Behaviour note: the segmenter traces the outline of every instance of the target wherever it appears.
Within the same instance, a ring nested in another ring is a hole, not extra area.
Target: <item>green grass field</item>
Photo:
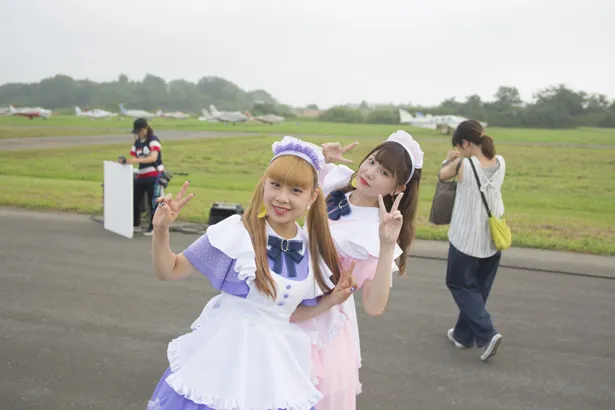
[[[434,138],[449,142],[450,136],[443,136],[436,131],[399,125],[349,124],[331,123],[300,120],[289,120],[281,124],[271,125],[255,123],[228,125],[198,121],[197,119],[175,120],[158,118],[149,121],[160,137],[164,139],[164,130],[254,132],[266,134],[270,133],[343,136],[368,137],[386,136],[398,129],[406,129],[418,138]],[[55,116],[48,120],[37,119],[33,120],[17,117],[0,117],[0,138],[45,136],[118,134],[124,132],[128,134],[132,125],[132,120],[128,118],[95,120],[70,116]],[[495,138],[496,142],[584,144],[591,145],[615,145],[615,129],[582,128],[567,130],[519,129],[488,127],[486,132]]]
[[[600,254],[615,255],[615,185],[613,178],[615,167],[615,149],[605,149],[523,144],[501,144],[497,151],[507,159],[507,174],[503,190],[507,218],[514,234],[514,245]],[[105,145],[53,150],[1,152],[0,157],[0,205],[15,206],[37,209],[53,209],[90,213],[102,212],[102,188],[103,162],[128,153],[129,146]],[[168,171],[188,172],[192,190],[197,195],[181,215],[185,220],[206,222],[211,204],[216,201],[238,202],[247,205],[255,184],[269,161],[271,153],[270,146],[277,138],[264,136],[245,138],[240,137],[185,141],[163,141],[165,164]],[[446,239],[446,227],[433,227],[427,221],[435,186],[437,169],[451,145],[448,138],[418,138],[426,154],[422,181],[417,237],[425,239]],[[358,162],[371,147],[382,141],[383,137],[364,137],[357,139],[362,143],[350,157]],[[185,179],[176,176],[172,181],[168,191],[174,194]],[[331,139],[316,135],[308,140],[319,144]],[[531,135],[527,130],[510,130],[510,134]],[[587,134],[596,139],[605,134],[599,131]],[[353,142],[357,138],[338,138],[343,143]],[[351,134],[354,126],[346,126],[344,134]],[[563,135],[552,130],[552,136]],[[501,135],[493,133],[498,142]]]

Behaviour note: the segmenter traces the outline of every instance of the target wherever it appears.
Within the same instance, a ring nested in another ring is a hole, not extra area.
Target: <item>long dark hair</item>
[[[147,131],[146,138],[149,139],[154,135],[154,132],[150,125],[147,126]]]
[[[400,256],[399,269],[399,276],[404,274],[410,247],[416,233],[416,217],[419,199],[419,191],[421,176],[421,169],[415,169],[411,179],[407,184],[406,182],[414,166],[408,153],[400,144],[392,141],[386,141],[370,151],[361,162],[361,164],[365,161],[373,154],[377,162],[387,169],[392,172],[396,179],[396,185],[400,187],[405,185],[404,195],[401,199],[398,210],[403,214],[403,222],[397,243],[404,253]],[[383,196],[384,203],[387,209],[390,210],[395,199],[389,194]],[[358,170],[352,175],[351,182],[342,190],[346,193],[356,189],[352,186],[352,181],[356,178]]]
[[[496,154],[495,146],[492,137],[485,135],[483,126],[477,120],[467,120],[460,123],[457,127],[452,138],[452,143],[453,147],[461,145],[464,140],[475,144],[481,147],[482,154],[489,159],[493,159]]]

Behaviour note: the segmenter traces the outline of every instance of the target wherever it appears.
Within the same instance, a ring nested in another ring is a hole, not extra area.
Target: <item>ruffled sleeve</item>
[[[335,170],[337,166],[334,164],[325,164],[322,169],[318,172],[318,180],[319,186],[323,186],[326,179],[328,175],[331,171]]]
[[[240,215],[234,215],[218,223],[209,227],[207,232],[189,246],[183,253],[186,258],[198,271],[209,279],[215,289],[238,296],[244,297],[249,293],[251,283],[255,278],[256,266],[254,258],[254,252],[250,238],[242,223]]]
[[[215,289],[238,296],[245,297],[249,291],[246,281],[238,279],[238,273],[234,270],[236,261],[219,250],[212,246],[206,233],[194,242],[184,251],[184,255],[189,262],[202,274],[208,278]]]
[[[327,166],[323,169],[324,173],[322,184],[322,188],[326,197],[333,191],[345,187],[349,183],[354,171],[348,167],[344,165],[339,165],[327,164]]]

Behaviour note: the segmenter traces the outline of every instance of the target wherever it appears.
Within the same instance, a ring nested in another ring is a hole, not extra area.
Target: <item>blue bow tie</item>
[[[274,266],[273,270],[278,274],[282,274],[282,254],[284,257],[289,277],[296,277],[296,272],[295,265],[303,260],[303,256],[300,252],[303,248],[303,241],[299,240],[292,240],[282,239],[275,236],[269,235],[268,240],[268,244],[272,247],[267,250],[267,254],[274,262]]]
[[[351,209],[347,199],[345,193],[340,190],[336,190],[331,193],[327,202],[327,207],[328,217],[332,220],[339,220],[342,215],[347,215],[351,213]]]

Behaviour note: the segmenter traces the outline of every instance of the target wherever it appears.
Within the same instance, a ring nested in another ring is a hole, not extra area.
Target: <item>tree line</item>
[[[218,110],[253,110],[256,104],[257,111],[253,114],[267,114],[271,112],[258,112],[270,110],[275,106],[278,111],[287,111],[291,108],[280,104],[268,93],[264,90],[245,91],[235,84],[220,77],[204,77],[195,83],[180,79],[167,82],[163,79],[154,75],[148,74],[140,81],[130,81],[126,75],[120,75],[116,81],[98,83],[90,80],[76,80],[68,76],[60,75],[44,79],[37,83],[11,83],[0,86],[0,106],[39,106],[63,113],[74,112],[74,107],[89,108],[101,108],[111,111],[118,112],[120,102],[128,109],[133,108],[149,110],[180,111],[200,113],[203,108],[209,109],[209,105],[214,104]]]
[[[0,86],[0,106],[38,106],[62,112],[72,112],[74,106],[85,108],[102,108],[118,112],[118,104],[122,103],[128,108],[137,108],[149,110],[178,110],[197,113],[213,104],[220,110],[249,110],[254,114],[274,114],[293,117],[292,107],[278,102],[265,90],[245,91],[234,83],[219,77],[204,77],[195,83],[181,79],[169,81],[148,73],[141,81],[130,81],[126,75],[120,75],[116,81],[98,83],[90,80],[77,80],[64,75],[57,75],[35,83],[11,83]],[[371,107],[364,101],[357,107],[342,105],[332,107],[322,113],[320,119],[324,121],[355,123],[399,124],[399,108],[405,109],[414,116],[416,112],[435,115],[452,114],[487,122],[490,126],[552,128],[571,128],[580,126],[603,127],[615,128],[615,102],[608,99],[605,95],[573,90],[562,84],[545,87],[534,94],[532,102],[522,102],[517,87],[501,86],[490,101],[484,101],[477,95],[468,96],[463,102],[450,97],[436,106],[424,106],[408,104]],[[305,108],[316,109],[317,105],[311,104]]]
[[[355,123],[372,123],[395,124],[399,123],[399,108],[405,109],[414,116],[417,112],[427,115],[455,115],[487,122],[489,126],[547,128],[573,128],[581,126],[615,128],[615,101],[609,101],[605,95],[573,90],[561,84],[547,87],[533,95],[534,101],[530,103],[523,102],[516,87],[500,86],[492,101],[484,101],[477,95],[471,95],[462,102],[453,98],[447,99],[437,106],[430,107],[409,105],[395,106],[379,106],[372,110],[364,100],[359,107],[336,106],[329,109],[320,117],[324,120],[336,122]]]

